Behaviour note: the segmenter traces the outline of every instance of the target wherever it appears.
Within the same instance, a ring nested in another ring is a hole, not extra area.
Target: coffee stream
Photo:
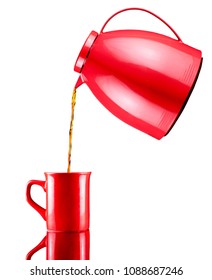
[[[69,141],[68,158],[68,163],[67,172],[71,172],[71,159],[72,143],[72,138],[74,122],[74,112],[76,101],[76,88],[73,89],[72,98],[72,108],[71,117],[69,133]]]

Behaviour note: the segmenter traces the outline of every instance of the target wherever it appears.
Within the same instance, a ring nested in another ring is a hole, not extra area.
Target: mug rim
[[[51,175],[55,174],[62,175],[67,175],[76,174],[85,175],[93,173],[90,171],[78,171],[80,172],[75,171],[73,172],[44,172],[44,174]]]

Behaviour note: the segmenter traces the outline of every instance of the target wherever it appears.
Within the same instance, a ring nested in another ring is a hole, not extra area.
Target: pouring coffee
[[[202,55],[201,51],[184,44],[179,36],[168,23],[150,11],[140,8],[129,8],[120,11],[111,16],[104,24],[99,34],[95,31],[91,32],[84,44],[75,63],[74,70],[80,74],[73,91],[72,98],[72,111],[69,134],[68,166],[67,173],[45,172],[45,181],[35,180],[30,180],[27,185],[27,201],[42,217],[46,221],[47,233],[40,243],[27,254],[26,259],[31,259],[32,255],[42,248],[46,247],[46,259],[52,260],[65,259],[89,259],[90,233],[89,229],[90,223],[90,203],[89,199],[90,185],[90,172],[71,172],[71,159],[74,112],[76,101],[76,89],[85,82],[97,99],[113,114],[121,120],[135,128],[157,139],[164,137],[174,125],[184,108],[191,94],[197,80],[202,65]],[[176,39],[157,33],[141,30],[119,30],[104,32],[104,28],[110,20],[118,14],[131,10],[136,10],[149,13],[164,23],[175,35]],[[46,210],[31,198],[31,189],[34,184],[40,186],[46,194]]]

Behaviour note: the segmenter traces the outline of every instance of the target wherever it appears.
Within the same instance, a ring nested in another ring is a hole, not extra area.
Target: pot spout
[[[84,83],[83,79],[82,81],[82,76],[80,75],[75,85],[75,87],[76,89]]]

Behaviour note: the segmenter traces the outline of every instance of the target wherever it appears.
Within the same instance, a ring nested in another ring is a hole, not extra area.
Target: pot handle
[[[161,21],[173,32],[176,37],[177,37],[178,41],[182,42],[181,38],[179,36],[173,28],[165,21],[157,15],[150,11],[142,8],[125,8],[127,9],[123,9],[119,11],[114,14],[106,21],[101,30],[100,33],[103,33],[103,31],[105,27],[112,18],[121,13],[126,11],[135,10],[143,11],[148,13],[152,15]]]

